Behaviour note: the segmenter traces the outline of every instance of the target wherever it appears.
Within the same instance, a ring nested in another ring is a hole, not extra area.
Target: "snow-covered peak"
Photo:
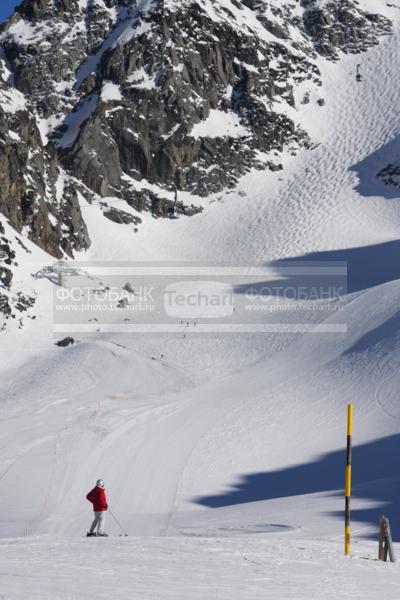
[[[180,204],[182,214],[193,215],[204,209],[200,198],[236,186],[243,176],[254,168],[275,172],[284,169],[292,157],[319,143],[318,139],[312,139],[309,114],[314,113],[318,121],[325,101],[321,73],[325,60],[337,60],[346,53],[363,52],[392,30],[388,18],[372,13],[376,4],[370,0],[365,8],[350,0],[337,2],[257,0],[204,0],[200,1],[112,0],[26,0],[0,30],[0,114],[5,132],[4,152],[9,155],[11,146],[18,148],[18,186],[6,186],[0,194],[0,209],[20,232],[24,229],[41,247],[58,256],[87,248],[91,244],[78,199],[101,204],[103,198],[114,198],[132,212],[132,229],[140,220],[139,212],[150,211],[157,217],[166,217],[173,203],[175,187],[198,198],[194,201]],[[125,223],[126,217],[115,208],[112,217]],[[6,171],[11,182],[12,165],[8,161]]]

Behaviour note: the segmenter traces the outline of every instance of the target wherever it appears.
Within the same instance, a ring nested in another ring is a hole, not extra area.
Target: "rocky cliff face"
[[[29,309],[33,307],[35,302],[35,297],[12,289],[13,273],[14,269],[18,267],[17,256],[17,247],[19,247],[20,255],[29,254],[30,252],[18,235],[7,225],[7,229],[12,231],[7,231],[0,218],[0,332],[4,330],[9,319],[15,319],[21,329],[23,322],[23,315],[29,318],[35,318]]]
[[[362,10],[362,3],[351,0],[324,0],[302,0],[302,4],[305,9],[303,18],[305,31],[311,38],[317,52],[326,57],[335,60],[339,60],[339,51],[346,53],[359,53],[378,43],[380,36],[391,32],[392,24],[387,18],[377,14],[372,14]]]
[[[165,217],[172,202],[175,187],[202,196],[237,184],[238,178],[252,168],[281,169],[281,152],[295,153],[310,143],[308,135],[289,115],[321,86],[317,54],[336,61],[340,52],[361,52],[378,41],[379,36],[390,32],[390,22],[379,15],[371,15],[360,9],[357,1],[301,0],[154,0],[25,0],[14,16],[0,30],[0,210],[18,231],[22,231],[55,257],[89,247],[90,242],[79,204],[80,195],[89,202],[103,200],[105,217],[138,226],[141,210]],[[109,208],[112,197],[124,200],[127,204]],[[180,206],[189,215],[196,212],[196,206]]]

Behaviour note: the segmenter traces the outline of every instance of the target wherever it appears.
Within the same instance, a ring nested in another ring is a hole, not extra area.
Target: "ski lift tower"
[[[80,271],[79,269],[71,266],[65,261],[60,260],[52,265],[43,267],[40,272],[45,275],[57,274],[57,282],[60,287],[65,287],[65,278],[67,275],[74,276],[79,275]]]
[[[61,261],[56,262],[52,267],[53,272],[58,276],[58,285],[61,287],[65,287],[65,278],[67,275],[72,276],[77,275],[79,270],[71,266],[65,261],[59,260]]]

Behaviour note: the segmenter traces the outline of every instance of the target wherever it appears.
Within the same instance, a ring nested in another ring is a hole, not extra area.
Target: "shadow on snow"
[[[362,247],[316,252],[301,256],[274,261],[266,265],[276,270],[277,276],[281,275],[281,279],[250,284],[239,285],[235,289],[235,293],[246,294],[250,288],[260,293],[279,297],[285,294],[285,290],[291,289],[318,288],[324,293],[331,288],[339,288],[346,284],[345,275],[335,274],[335,267],[347,267],[347,293],[353,293],[395,280],[400,278],[400,240],[396,240],[379,244]],[[326,271],[326,275],[312,276],[311,268],[308,274],[304,270],[308,267],[323,267]]]
[[[329,492],[343,496],[343,507],[344,502],[345,451],[341,450],[323,455],[313,462],[293,466],[280,470],[246,474],[242,476],[239,482],[227,491],[219,494],[199,497],[194,500],[199,504],[211,508],[218,508],[247,503],[314,493]],[[391,518],[391,526],[394,539],[400,541],[400,520],[398,516],[400,496],[400,478],[397,474],[397,458],[400,454],[400,433],[354,447],[353,452],[353,499],[363,499],[373,502],[373,507],[352,509],[352,521],[366,523],[377,526],[380,514],[384,513]],[[327,514],[340,517],[343,513],[338,511]]]

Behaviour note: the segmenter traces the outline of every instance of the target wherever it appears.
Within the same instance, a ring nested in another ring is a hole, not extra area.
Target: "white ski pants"
[[[95,517],[92,524],[90,529],[90,533],[94,533],[97,528],[97,533],[104,533],[104,528],[106,515],[106,511],[99,511],[94,513]]]

